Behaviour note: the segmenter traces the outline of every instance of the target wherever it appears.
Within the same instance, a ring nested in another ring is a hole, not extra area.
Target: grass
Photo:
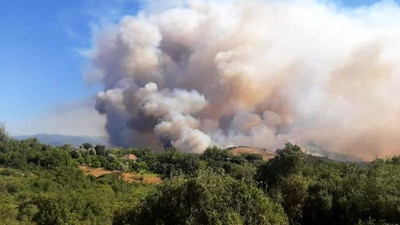
[[[91,175],[95,177],[99,177],[104,175],[113,174],[118,174],[125,182],[132,183],[137,183],[154,184],[158,184],[163,183],[161,179],[158,175],[154,174],[141,173],[125,172],[116,171],[116,170],[112,171],[106,170],[102,168],[91,168],[80,164],[79,168],[87,175]]]

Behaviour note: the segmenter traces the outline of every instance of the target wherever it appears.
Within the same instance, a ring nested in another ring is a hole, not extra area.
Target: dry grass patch
[[[139,183],[154,184],[158,184],[162,183],[162,181],[160,177],[159,177],[155,174],[149,174],[131,173],[122,173],[122,176],[125,181],[131,183],[135,183],[133,182]]]
[[[80,165],[79,168],[87,175],[91,175],[95,177],[99,177],[103,175],[115,173],[119,173],[119,171],[111,171],[105,170],[102,168],[90,168],[86,166]]]
[[[102,168],[91,168],[80,164],[79,168],[87,175],[91,175],[95,177],[99,177],[103,175],[112,174],[116,174],[120,176],[125,182],[132,183],[136,183],[155,184],[159,184],[163,182],[159,176],[155,174],[144,174],[138,173],[122,172],[114,170],[112,171],[106,170]]]

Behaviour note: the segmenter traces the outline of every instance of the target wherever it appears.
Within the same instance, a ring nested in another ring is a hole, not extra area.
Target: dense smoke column
[[[105,90],[97,95],[96,109],[107,117],[106,128],[113,144],[127,146],[149,146],[162,148],[165,144],[174,146],[185,152],[200,152],[210,145],[226,146],[243,145],[272,149],[279,147],[288,139],[310,148],[352,154],[368,159],[392,154],[400,148],[400,88],[400,31],[400,7],[392,2],[379,3],[368,8],[342,9],[332,3],[300,1],[255,1],[214,3],[200,2],[155,13],[143,12],[135,16],[126,16],[115,26],[106,30],[98,37],[92,50],[93,73],[103,80]]]

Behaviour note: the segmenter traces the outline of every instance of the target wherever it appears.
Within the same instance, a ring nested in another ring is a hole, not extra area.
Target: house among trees
[[[136,161],[137,160],[137,156],[133,154],[129,154],[124,156],[121,158],[125,160]]]

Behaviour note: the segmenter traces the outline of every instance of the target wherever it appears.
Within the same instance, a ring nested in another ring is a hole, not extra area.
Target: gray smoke
[[[90,55],[93,69],[89,75],[100,77],[106,89],[98,94],[96,109],[107,117],[106,129],[113,143],[119,145],[160,147],[165,144],[171,144],[186,152],[200,152],[210,145],[227,146],[242,145],[272,149],[278,148],[287,140],[296,142],[306,147],[308,142],[332,151],[355,155],[366,159],[394,154],[400,149],[400,22],[400,7],[392,1],[381,2],[369,7],[353,9],[340,7],[334,3],[311,0],[292,1],[190,2],[183,6],[160,10],[156,12],[144,11],[135,16],[125,16],[115,25],[106,29],[97,37]]]

